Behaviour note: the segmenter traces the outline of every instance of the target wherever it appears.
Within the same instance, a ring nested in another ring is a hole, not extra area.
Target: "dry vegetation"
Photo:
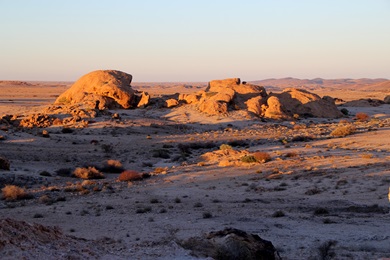
[[[179,107],[167,109],[164,104],[162,108],[109,111],[100,111],[98,117],[88,119],[88,124],[69,123],[45,128],[49,134],[45,139],[42,135],[44,129],[16,128],[11,125],[1,125],[0,156],[13,164],[0,170],[0,187],[3,191],[0,206],[2,217],[41,223],[47,226],[59,226],[64,234],[84,238],[70,247],[63,239],[49,259],[59,259],[52,255],[63,253],[66,257],[87,259],[104,256],[108,259],[191,259],[190,252],[183,249],[180,242],[228,227],[238,228],[271,241],[283,259],[379,259],[388,257],[389,238],[383,229],[389,222],[389,135],[390,125],[388,107],[349,107],[345,117],[337,119],[325,119],[297,117],[289,121],[261,120],[233,109],[228,116],[204,116],[194,109]],[[64,238],[53,231],[56,235],[36,246],[24,247],[23,256],[35,253],[37,248],[49,250],[55,241]],[[21,234],[30,241],[37,241],[38,234],[32,239],[22,228]],[[203,249],[202,244],[192,243],[191,248],[199,247]],[[92,242],[88,247],[80,248],[87,241]],[[368,117],[362,117],[358,113],[366,113]],[[91,248],[100,255],[90,253]],[[0,259],[4,252],[0,247]]]
[[[88,167],[86,168],[76,168],[73,173],[74,176],[78,178],[85,179],[100,179],[105,178],[103,174],[99,170],[94,167]]]
[[[31,195],[27,193],[25,189],[14,185],[7,185],[2,189],[2,193],[3,199],[4,199],[8,201],[12,201],[26,199],[31,197]]]

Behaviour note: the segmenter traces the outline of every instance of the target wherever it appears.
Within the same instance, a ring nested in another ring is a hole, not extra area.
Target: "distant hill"
[[[288,77],[286,78],[274,79],[274,78],[262,80],[252,81],[250,82],[257,85],[261,85],[267,88],[277,89],[281,89],[293,87],[297,87],[312,90],[324,89],[324,88],[328,89],[332,88],[339,89],[343,89],[350,90],[355,89],[371,91],[379,91],[390,92],[390,80],[381,78],[377,79],[370,79],[366,78],[358,79],[324,79],[320,78],[310,79],[300,79]]]

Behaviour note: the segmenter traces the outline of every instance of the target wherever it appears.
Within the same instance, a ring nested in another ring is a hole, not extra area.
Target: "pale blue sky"
[[[326,78],[390,78],[390,0],[206,0],[109,0],[105,1],[93,0],[62,1],[48,0],[0,0],[0,80],[60,80],[73,81],[88,72],[99,69],[118,69],[133,75],[133,81],[208,81],[212,79],[231,77],[240,77],[245,80],[286,77],[311,78],[321,77]]]

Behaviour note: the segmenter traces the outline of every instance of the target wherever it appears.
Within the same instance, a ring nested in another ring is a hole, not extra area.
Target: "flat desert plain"
[[[390,161],[390,104],[371,106],[364,102],[352,102],[362,98],[383,99],[390,91],[330,89],[314,88],[311,92],[344,100],[343,108],[348,109],[349,115],[336,119],[302,118],[286,121],[264,120],[242,117],[234,112],[224,116],[206,116],[189,105],[170,108],[145,108],[125,110],[111,110],[89,121],[88,125],[67,129],[55,125],[45,128],[24,128],[1,125],[0,156],[10,161],[10,171],[0,170],[0,189],[7,185],[15,185],[24,189],[29,198],[0,200],[0,259],[190,259],[207,258],[196,250],[200,245],[183,246],[190,238],[203,237],[210,232],[234,227],[272,242],[281,259],[390,259],[390,215],[389,211]],[[72,84],[65,82],[3,82],[0,86],[0,115],[13,115],[21,118],[43,110]],[[104,179],[84,180],[67,176],[68,171],[89,166],[104,167],[108,160],[111,166],[135,171],[149,177],[141,180],[126,182],[118,181],[119,173],[104,172]],[[134,83],[133,88],[146,90],[153,96],[195,92],[205,87],[207,83],[191,84],[140,84]],[[270,158],[256,162],[244,162],[240,159],[247,154],[267,154]],[[351,135],[337,136],[331,134],[336,128],[346,125],[355,129]],[[357,113],[367,114],[369,118],[356,118]]]

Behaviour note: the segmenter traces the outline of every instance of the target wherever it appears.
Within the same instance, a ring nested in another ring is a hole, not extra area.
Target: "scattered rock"
[[[277,260],[281,259],[278,253],[272,243],[259,237],[257,234],[249,234],[241,230],[231,228],[227,228],[221,231],[211,232],[203,237],[194,237],[184,241],[181,244],[183,248],[190,250],[195,257],[210,257],[214,259],[237,259],[256,260],[258,259]]]
[[[138,108],[145,107],[149,104],[150,100],[150,95],[146,92],[142,92],[141,95],[140,100],[137,105]]]
[[[45,128],[51,126],[54,120],[54,118],[46,114],[43,114],[39,113],[37,114],[33,114],[21,120],[19,124],[20,127],[29,128],[37,127],[41,128]]]
[[[177,106],[179,103],[176,99],[169,99],[167,100],[166,101],[166,107],[169,108]]]

